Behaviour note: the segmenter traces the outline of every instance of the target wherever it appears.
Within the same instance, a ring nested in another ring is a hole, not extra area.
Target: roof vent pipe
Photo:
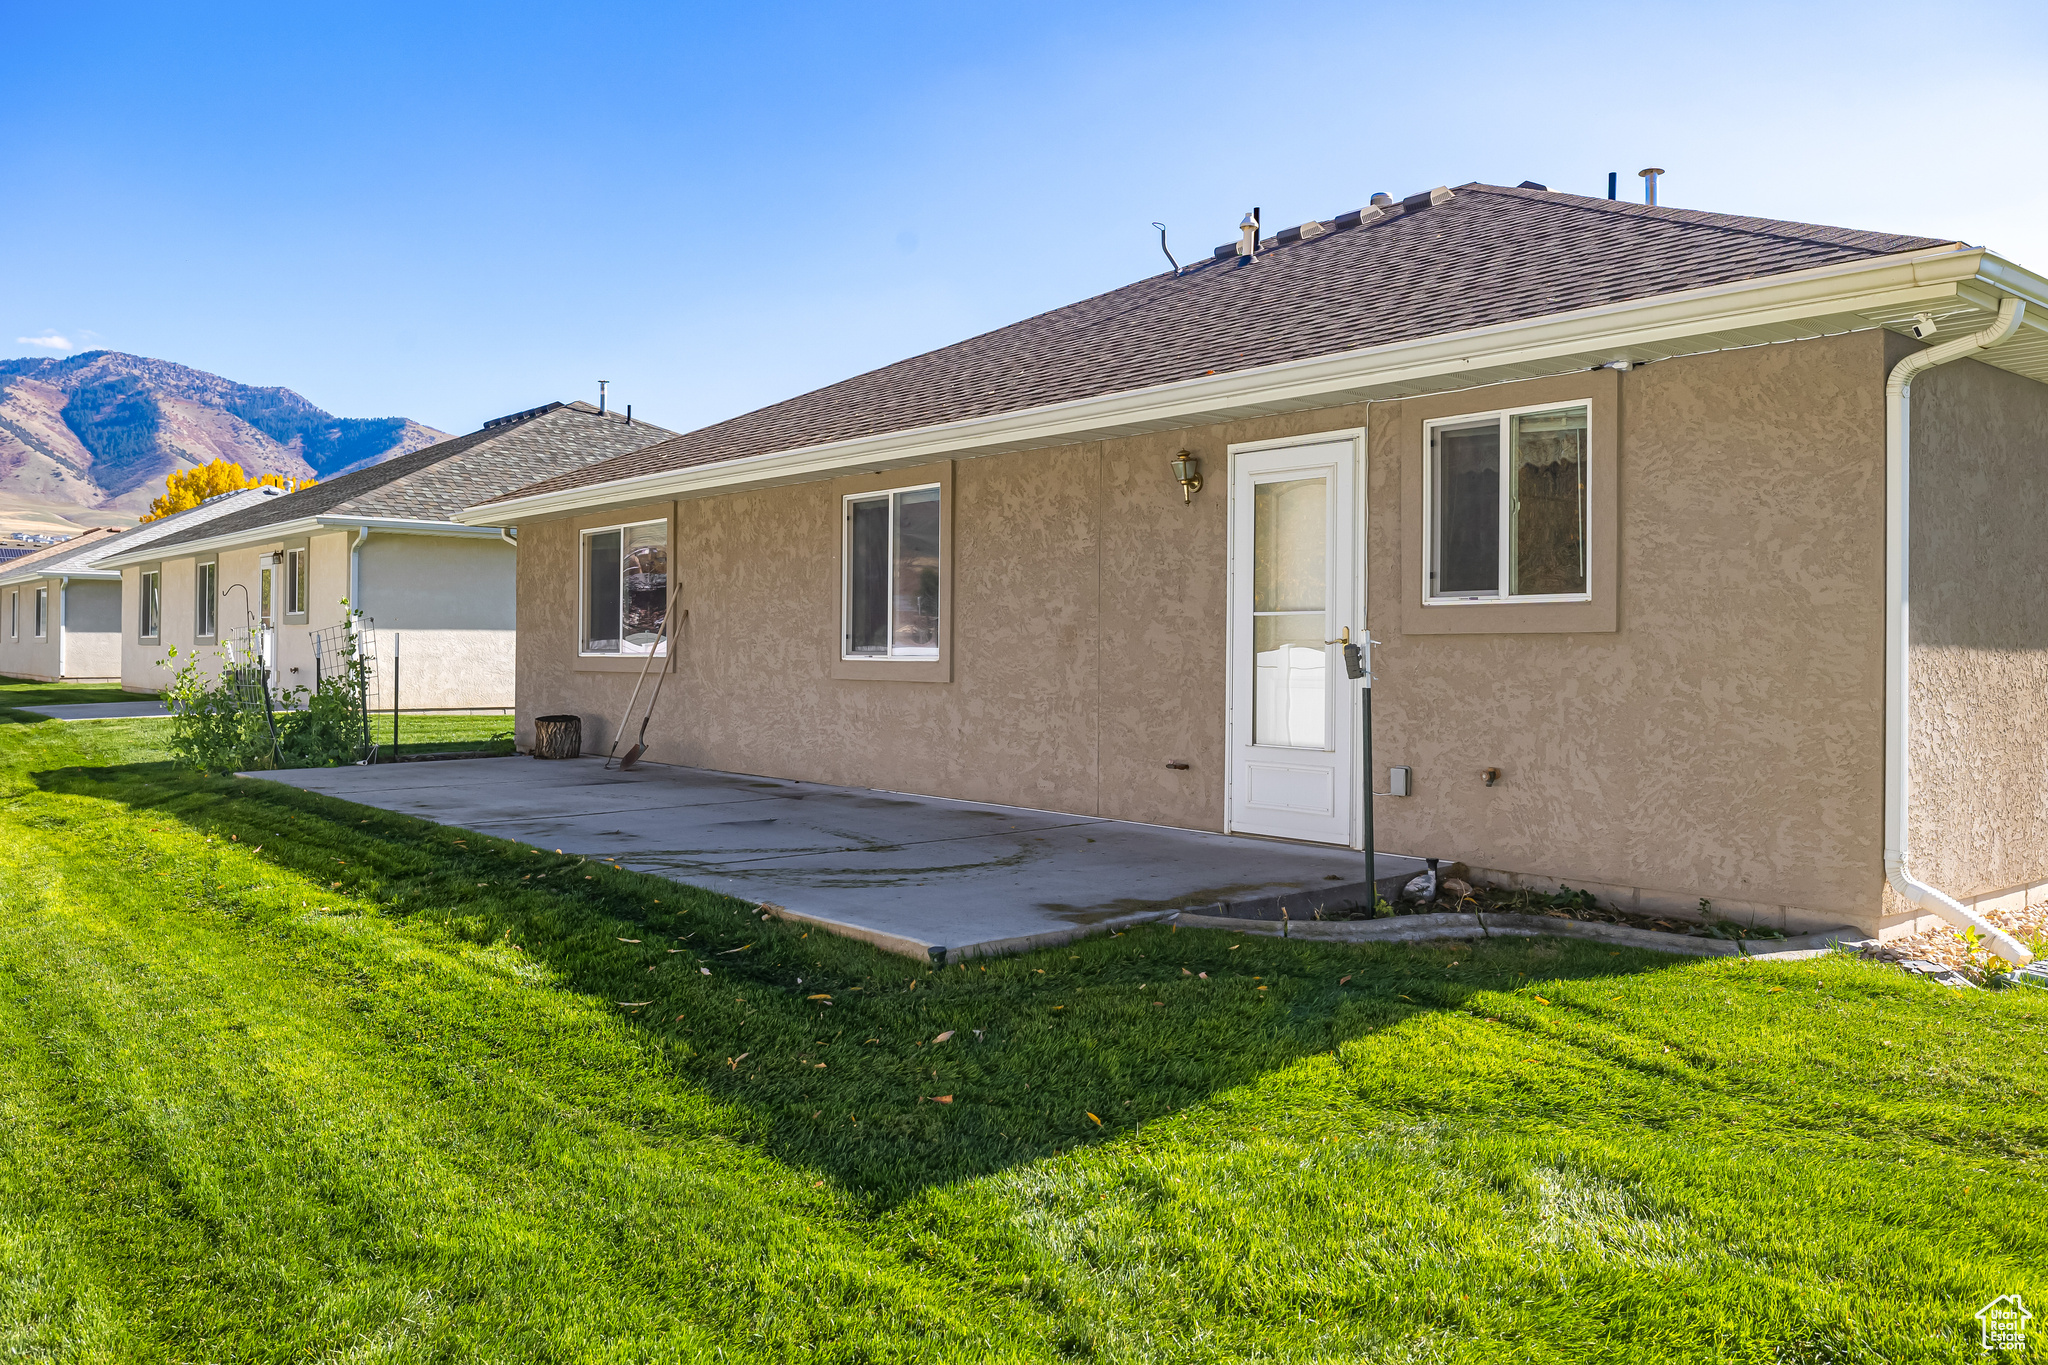
[[[626,411],[626,424],[630,426],[632,423],[632,405],[628,404]]]
[[[1244,216],[1239,225],[1242,235],[1238,248],[1238,254],[1244,264],[1255,261],[1260,237],[1260,209],[1256,206]]]
[[[608,380],[600,380],[600,397],[598,407],[598,415],[604,415],[606,411]]]
[[[1607,199],[1612,200],[1618,199],[1618,173],[1610,171],[1608,178],[1608,186]]]
[[[1653,207],[1658,204],[1657,189],[1657,179],[1661,174],[1665,173],[1662,168],[1645,168],[1637,173],[1645,180],[1645,204]]]
[[[1166,225],[1155,220],[1151,225],[1159,230],[1160,238],[1160,248],[1172,266],[1176,277],[1181,276],[1182,270],[1177,261],[1167,246],[1167,230]]]

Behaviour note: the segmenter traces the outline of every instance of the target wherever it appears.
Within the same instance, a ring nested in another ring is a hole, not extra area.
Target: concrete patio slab
[[[169,712],[160,700],[139,700],[126,702],[87,703],[16,707],[11,709],[43,716],[54,720],[69,721],[119,718],[157,718],[169,716]]]
[[[774,911],[920,958],[940,953],[955,958],[1044,946],[1126,923],[1231,902],[1300,897],[1300,918],[1311,918],[1316,904],[1363,904],[1365,860],[1355,851],[1174,829],[1075,815],[663,766],[606,772],[597,758],[556,762],[516,757],[423,764],[309,769],[243,774],[537,846],[596,858],[772,907]],[[1380,854],[1375,871],[1382,881],[1420,871],[1421,860]]]

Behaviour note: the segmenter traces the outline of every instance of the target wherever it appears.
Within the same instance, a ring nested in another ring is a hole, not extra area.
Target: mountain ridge
[[[71,356],[0,359],[0,531],[77,531],[95,525],[132,525],[173,472],[226,457],[253,474],[321,479],[401,455],[446,438],[447,434],[406,418],[339,418],[285,387],[247,385],[170,361],[98,349]]]

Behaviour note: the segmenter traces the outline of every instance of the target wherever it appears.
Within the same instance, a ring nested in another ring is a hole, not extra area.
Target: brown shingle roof
[[[617,412],[600,415],[592,404],[552,404],[492,422],[480,429],[251,507],[163,542],[164,546],[250,531],[318,516],[410,519],[445,523],[459,510],[550,476],[574,477],[574,471],[619,457],[674,436],[675,432],[637,420],[629,424]]]
[[[1941,240],[1726,215],[1474,183],[1433,206],[1420,195],[1368,222],[1348,213],[1307,238],[1288,231],[1249,268],[1221,255],[975,337],[504,495],[523,496],[1026,409],[1667,293],[1947,244]]]

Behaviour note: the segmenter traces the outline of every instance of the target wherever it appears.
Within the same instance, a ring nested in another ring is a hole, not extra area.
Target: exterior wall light
[[[1182,450],[1172,459],[1172,468],[1175,476],[1184,489],[1184,504],[1191,503],[1193,493],[1200,490],[1203,485],[1198,458],[1186,450]]]

